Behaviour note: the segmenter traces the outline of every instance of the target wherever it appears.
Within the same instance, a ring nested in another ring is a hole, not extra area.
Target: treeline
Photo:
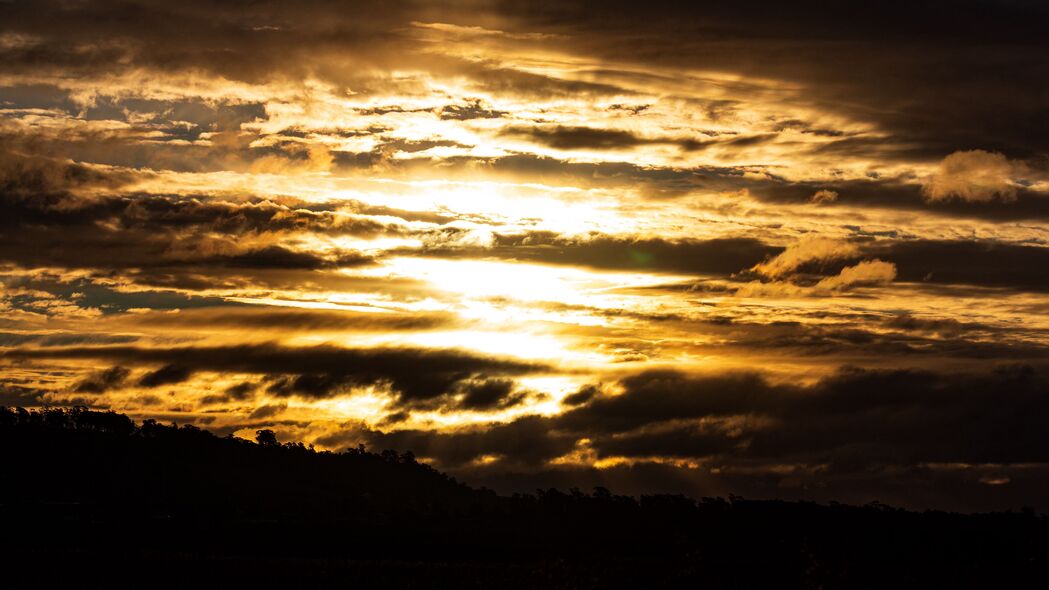
[[[80,409],[0,409],[0,527],[3,531],[1,552],[9,579],[37,586],[58,581],[89,587],[184,585],[203,581],[284,586],[542,588],[670,587],[751,588],[998,587],[1049,579],[1049,520],[1030,511],[974,515],[906,511],[878,504],[860,507],[791,502],[653,495],[633,499],[599,488],[591,492],[548,490],[506,497],[470,487],[415,460],[412,454],[356,448],[339,453],[318,451],[298,443],[280,444],[270,431],[260,431],[256,442],[218,436],[192,426],[165,425],[149,420],[137,424],[121,414]]]

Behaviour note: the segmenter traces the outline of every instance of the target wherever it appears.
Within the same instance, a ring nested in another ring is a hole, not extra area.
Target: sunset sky
[[[674,492],[969,509],[1049,505],[1049,7],[1039,1],[883,2],[869,8],[824,2],[415,1],[0,0],[0,406],[89,406],[251,438],[261,428],[332,451],[356,445],[405,450],[469,483],[507,491],[603,484],[623,493]]]

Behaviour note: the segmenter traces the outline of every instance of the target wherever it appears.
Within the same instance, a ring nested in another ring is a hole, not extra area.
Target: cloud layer
[[[1046,439],[1034,425],[1045,418],[1043,360],[1049,348],[1049,212],[1048,11],[1030,2],[886,3],[856,19],[854,9],[816,3],[536,2],[249,2],[138,0],[0,2],[0,404],[88,405],[250,437],[261,427],[326,448],[363,443],[409,450],[472,481],[513,489],[611,483],[629,492],[737,493],[967,508],[1045,505]]]

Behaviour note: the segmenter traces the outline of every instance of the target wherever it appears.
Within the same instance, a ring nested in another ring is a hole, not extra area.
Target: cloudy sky
[[[868,9],[822,2],[413,1],[0,0],[0,405],[99,407],[250,438],[260,427],[331,450],[358,445],[407,450],[469,482],[505,491],[601,484],[626,493],[665,492],[867,502],[971,510],[1049,504],[1049,9],[1041,2],[882,2]]]

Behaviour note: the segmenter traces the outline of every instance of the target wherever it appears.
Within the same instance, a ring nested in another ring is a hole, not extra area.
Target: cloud
[[[575,406],[583,404],[589,401],[601,392],[599,388],[593,385],[587,385],[572,393],[566,396],[562,400],[562,404],[569,406]]]
[[[706,486],[721,485],[735,493],[781,495],[800,476],[813,494],[822,489],[834,490],[828,497],[850,502],[887,487],[903,472],[915,483],[936,481],[928,464],[972,465],[974,482],[984,475],[980,466],[1049,463],[1049,437],[1041,426],[1049,416],[1049,385],[1043,367],[1011,366],[992,370],[945,373],[916,370],[865,370],[846,367],[813,383],[772,381],[756,372],[697,374],[674,371],[650,371],[623,378],[619,395],[598,395],[558,416],[529,416],[508,422],[443,432],[412,429],[381,431],[352,427],[317,440],[319,444],[336,446],[364,442],[373,448],[410,449],[446,468],[482,479],[488,484],[511,481],[523,469],[534,476],[561,467],[590,468],[565,459],[582,450],[600,459],[626,458],[644,465],[654,460],[684,479],[701,473]],[[633,480],[632,488],[642,493],[664,488],[665,478]],[[567,477],[560,485],[577,485],[581,474],[561,473]],[[667,459],[684,460],[703,467],[676,467]],[[712,489],[692,487],[688,492],[706,496]],[[479,463],[486,455],[497,460]],[[1034,486],[1017,496],[1034,493]]]
[[[268,394],[281,397],[295,396],[316,399],[330,398],[355,387],[387,386],[392,390],[396,402],[403,405],[440,406],[478,380],[527,374],[544,370],[541,364],[477,355],[455,350],[408,348],[344,348],[328,345],[297,347],[272,344],[243,345],[231,346],[150,348],[120,346],[35,349],[14,349],[4,352],[2,357],[48,359],[116,359],[129,364],[165,364],[142,379],[141,385],[150,387],[183,381],[195,372],[248,373],[269,376]],[[482,392],[477,399],[495,402],[491,395]]]
[[[751,270],[773,279],[783,277],[793,273],[806,264],[814,262],[825,262],[857,256],[861,250],[854,244],[842,240],[809,235],[802,238],[771,259],[753,266]]]
[[[970,285],[1042,292],[1049,289],[1049,275],[1043,271],[1049,263],[1049,249],[1041,245],[1005,243],[992,240],[885,240],[864,247],[864,255],[879,258],[896,264],[900,278],[905,281],[936,284]]]
[[[879,260],[868,260],[845,268],[836,276],[824,278],[816,285],[816,289],[843,290],[856,286],[867,285],[875,285],[888,283],[895,279],[897,272],[895,264]]]
[[[478,119],[491,119],[500,118],[510,113],[493,109],[481,99],[467,99],[466,104],[453,104],[447,105],[441,108],[438,114],[439,118],[446,120],[453,120],[462,121]]]
[[[12,198],[30,199],[61,192],[91,189],[117,189],[133,183],[137,180],[150,176],[149,172],[138,172],[108,169],[104,167],[81,164],[50,154],[29,137],[15,136],[0,133],[0,194]]]
[[[737,5],[684,4],[667,0],[635,4],[619,2],[596,17],[591,1],[575,0],[536,10],[515,2],[509,11],[526,29],[571,35],[568,48],[595,61],[636,67],[647,71],[679,68],[694,71],[745,72],[750,76],[805,87],[804,95],[826,110],[856,121],[869,122],[882,132],[868,152],[903,158],[948,153],[978,144],[1007,153],[1043,153],[1047,134],[1043,29],[1049,17],[1044,6],[1028,2],[985,2],[966,0],[945,20],[941,7],[890,1],[879,14],[857,21],[846,10],[808,1],[787,9],[772,2],[748,2]],[[984,40],[978,49],[964,42],[975,35]],[[889,30],[894,43],[888,48],[880,44]],[[826,33],[814,38],[813,26]]]
[[[810,202],[817,204],[822,204],[831,203],[837,201],[839,195],[836,191],[825,189],[821,189],[813,194],[810,198]]]
[[[487,379],[478,381],[469,381],[461,383],[459,390],[461,395],[459,404],[462,408],[476,410],[488,410],[504,408],[520,404],[524,399],[524,394],[516,391],[516,384],[511,379]]]
[[[254,420],[268,419],[278,415],[286,411],[288,407],[287,403],[280,403],[260,406],[254,409],[249,416],[249,419]]]
[[[923,186],[912,182],[910,178],[903,176],[846,180],[834,182],[791,182],[780,179],[752,178],[734,181],[741,188],[746,188],[748,193],[764,203],[775,204],[795,204],[812,203],[813,195],[823,190],[830,190],[838,194],[836,205],[853,207],[877,211],[906,211],[923,218],[969,218],[997,222],[1023,220],[1049,220],[1049,199],[1033,187],[1012,185],[1016,199],[1010,202],[1008,207],[1001,207],[1001,200],[975,201],[956,198],[932,200],[926,195]],[[727,178],[722,182],[730,182],[732,178]]]
[[[84,269],[134,270],[153,276],[164,275],[174,283],[228,280],[236,276],[261,278],[269,271],[292,270],[310,272],[370,264],[371,258],[358,252],[331,250],[323,254],[314,250],[290,247],[283,243],[306,232],[366,238],[399,231],[389,224],[342,211],[312,211],[303,203],[278,204],[267,200],[245,201],[144,194],[117,196],[82,197],[65,192],[24,194],[0,191],[0,260],[26,268],[42,267]],[[35,246],[42,243],[50,244],[49,249]]]
[[[75,392],[82,393],[91,393],[100,394],[112,389],[118,388],[123,385],[130,375],[130,371],[123,367],[115,366],[108,369],[91,374],[76,384],[73,388]]]
[[[196,329],[218,326],[241,330],[274,331],[314,331],[337,330],[374,332],[428,330],[453,325],[458,321],[456,316],[446,312],[382,314],[366,312],[281,308],[273,308],[269,306],[248,306],[240,307],[222,306],[221,308],[183,309],[176,313],[169,312],[140,314],[127,320],[134,325],[175,329]]]
[[[763,258],[778,253],[780,249],[753,238],[718,238],[708,240],[616,237],[596,234],[590,236],[568,238],[552,232],[528,232],[520,235],[496,235],[494,245],[488,248],[472,249],[430,249],[419,254],[441,256],[447,255],[489,257],[531,261],[552,264],[577,265],[600,269],[661,271],[705,275],[727,275],[754,264]]]
[[[927,199],[934,201],[946,200],[956,198],[964,201],[981,202],[991,201],[997,198],[1007,202],[1015,200],[1017,190],[1013,180],[1020,168],[1018,164],[1010,161],[1001,153],[977,150],[955,152],[947,156],[939,165],[937,169],[924,183],[923,192]]]
[[[169,364],[146,374],[138,381],[139,385],[150,388],[179,383],[189,380],[193,373],[192,369],[174,364]]]
[[[627,131],[577,126],[557,126],[552,128],[536,127],[515,127],[507,129],[501,133],[509,136],[526,137],[553,148],[565,150],[592,149],[623,149],[645,144],[650,142]]]

